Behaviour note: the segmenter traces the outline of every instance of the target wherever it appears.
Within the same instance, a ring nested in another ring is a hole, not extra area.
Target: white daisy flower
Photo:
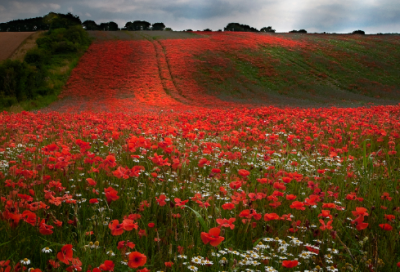
[[[25,265],[29,265],[31,263],[29,259],[25,258],[22,260],[20,260],[21,263]]]
[[[46,247],[42,249],[42,252],[45,253],[51,253],[52,251],[53,250],[48,247]]]

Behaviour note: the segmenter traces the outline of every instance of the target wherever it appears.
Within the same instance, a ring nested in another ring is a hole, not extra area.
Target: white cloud
[[[54,10],[56,10],[60,9],[61,6],[59,4],[49,3],[51,4],[47,4],[46,8],[47,6]]]

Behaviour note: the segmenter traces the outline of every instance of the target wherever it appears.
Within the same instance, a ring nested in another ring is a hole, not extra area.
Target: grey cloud
[[[161,21],[175,29],[184,29],[188,28],[201,29],[208,27],[214,29],[223,28],[228,22],[237,22],[247,24],[257,28],[270,25],[280,32],[303,28],[309,30],[320,32],[342,32],[358,29],[386,32],[400,32],[400,0],[394,0],[261,0],[244,1],[240,0],[108,0],[70,0],[66,1],[56,0],[0,0],[0,21],[3,22],[15,19],[29,18],[44,15],[51,11],[66,13],[71,10],[83,20],[94,20],[98,23],[110,21],[116,21],[122,28],[127,21],[138,20],[145,20],[152,23]],[[390,26],[391,30],[385,29]]]
[[[316,29],[320,32],[324,31],[329,32],[345,32],[344,30],[354,29],[352,30],[360,29],[371,26],[383,26],[390,24],[396,24],[400,26],[400,4],[395,1],[381,1],[382,4],[377,6],[373,4],[352,3],[347,5],[338,3],[330,4],[322,4],[315,7],[305,7],[301,14],[295,22],[298,26],[298,28],[311,28]],[[384,5],[383,2],[387,2]]]

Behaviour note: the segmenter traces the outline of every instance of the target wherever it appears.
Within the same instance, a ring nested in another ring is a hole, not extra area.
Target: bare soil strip
[[[6,60],[7,59],[16,51],[23,41],[33,34],[35,32],[0,32],[0,61]]]

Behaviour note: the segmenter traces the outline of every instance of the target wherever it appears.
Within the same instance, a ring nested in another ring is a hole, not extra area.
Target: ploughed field
[[[95,40],[72,73],[58,101],[40,112],[0,113],[0,271],[29,268],[33,271],[330,271],[396,271],[400,265],[400,210],[399,185],[400,179],[399,144],[400,132],[399,77],[399,36],[306,35],[234,33],[92,32]]]
[[[8,58],[14,53],[24,40],[33,34],[33,32],[0,32],[0,61],[6,60]]]

